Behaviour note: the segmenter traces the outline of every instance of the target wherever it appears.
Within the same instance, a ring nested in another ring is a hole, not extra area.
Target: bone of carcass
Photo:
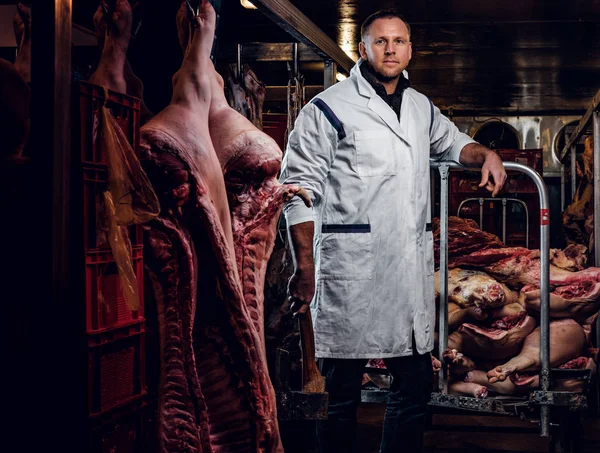
[[[536,321],[531,317],[522,312],[515,316],[495,320],[489,326],[477,325],[469,323],[464,324],[456,331],[451,333],[448,338],[448,348],[456,350],[471,358],[493,359],[508,358],[518,353],[521,349],[522,344],[526,337],[535,329]]]
[[[462,219],[458,217],[450,216],[448,219],[448,255],[450,263],[454,257],[458,257],[469,254],[476,251],[494,248],[501,248],[505,246],[496,235],[482,231],[477,224],[477,223],[470,219]],[[440,229],[439,218],[434,218],[432,222],[432,226],[434,233],[434,254],[436,269],[439,265]]]
[[[550,366],[554,367],[566,362],[576,357],[581,353],[586,341],[584,330],[577,322],[571,319],[551,321],[549,329],[550,351]],[[497,367],[489,371],[487,375],[490,383],[504,380],[511,375],[515,373],[540,370],[540,327],[538,327],[526,338],[521,351],[518,355],[503,365]]]
[[[550,293],[549,310],[550,317],[555,318],[572,318],[580,322],[597,312],[600,308],[600,282],[596,282],[587,280],[586,280],[566,286],[557,287]],[[527,309],[536,312],[540,312],[541,308],[540,290],[536,287],[528,285],[521,289],[521,297]]]
[[[248,183],[247,199],[259,192],[266,177],[269,196],[249,203],[243,212],[267,219],[262,225],[258,218],[250,230],[248,253],[257,245],[256,260],[268,259],[265,243],[271,224],[269,202],[282,202],[296,191],[269,184],[267,176],[277,171],[278,157],[264,158],[257,147],[261,141],[252,141],[257,158],[252,159],[247,147],[233,142],[232,156],[224,157],[222,144],[209,127],[213,96],[217,96],[210,57],[215,29],[215,13],[208,0],[203,0],[181,68],[173,78],[173,96],[170,105],[146,124],[141,131],[141,146],[145,167],[161,203],[161,215],[147,226],[146,267],[156,301],[161,360],[157,425],[161,452],[236,451],[271,452],[282,451],[277,424],[275,395],[268,376],[263,345],[244,297],[251,289],[247,285],[257,286],[258,275],[247,272],[242,264],[243,284],[239,274],[234,235],[228,197],[222,166],[243,169],[243,175],[252,173],[246,165],[254,165],[257,172]],[[178,12],[179,33],[186,34],[181,28],[187,11],[185,1]]]
[[[484,272],[454,268],[449,271],[448,276],[448,300],[457,304],[463,308],[474,306],[483,309],[495,308],[518,301],[518,294],[510,290],[504,285],[499,283]],[[435,296],[439,298],[440,274],[438,270],[435,275]]]

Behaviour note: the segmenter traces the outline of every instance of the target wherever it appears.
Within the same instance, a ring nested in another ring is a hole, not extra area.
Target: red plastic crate
[[[147,428],[146,427],[147,409],[142,400],[134,402],[100,417],[91,418],[89,442],[87,452],[92,453],[147,453],[148,449],[144,449],[145,445]]]
[[[107,250],[88,251],[85,255],[86,277],[86,290],[85,294],[86,308],[86,332],[92,333],[133,323],[144,320],[143,315],[143,291],[144,287],[143,272],[143,248],[139,246],[132,248],[131,252],[133,268],[135,272],[137,281],[140,305],[139,309],[134,311],[129,309],[121,290],[121,285],[116,264],[111,251]]]
[[[450,173],[450,192],[453,194],[463,194],[471,196],[484,197],[489,197],[490,193],[484,188],[479,188],[478,185],[481,179],[481,174],[478,172],[468,172],[453,170]],[[518,162],[533,168],[541,174],[543,161],[541,149],[517,150],[501,149],[497,151],[504,162]],[[516,171],[509,171],[508,176],[501,194],[537,194],[537,188],[532,179],[528,176]]]
[[[104,101],[104,91],[102,87],[85,82],[77,82],[76,89],[79,95],[79,107],[75,112],[79,114],[73,127],[80,132],[75,143],[79,143],[82,163],[101,164],[107,164],[106,154],[100,145],[99,137],[100,115],[101,107]],[[127,137],[136,155],[139,151],[140,105],[140,100],[136,98],[109,90],[107,106],[111,111],[113,116]]]
[[[147,394],[145,374],[145,335],[143,321],[135,324],[94,335],[88,336],[88,411],[91,416],[101,416],[107,412],[123,406],[141,398]]]
[[[105,209],[104,194],[107,188],[108,173],[106,167],[83,168],[83,206],[84,250],[107,249],[111,248],[108,242],[108,221]],[[143,228],[139,225],[132,225],[127,228],[129,240],[133,246],[141,246],[143,242]]]
[[[142,453],[143,437],[143,417],[141,413],[139,414],[131,414],[118,420],[114,421],[112,425],[105,426],[101,429],[97,429],[92,432],[90,438],[89,453]]]
[[[541,174],[543,170],[543,149],[498,149],[497,151],[503,161],[517,162],[529,166]]]

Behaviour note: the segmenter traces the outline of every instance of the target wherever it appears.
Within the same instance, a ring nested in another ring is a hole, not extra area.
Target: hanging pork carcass
[[[576,170],[581,179],[570,205],[566,208],[562,214],[562,220],[564,232],[569,243],[583,244],[588,246],[588,250],[593,250],[593,206],[594,196],[593,173],[593,156],[594,140],[591,135],[584,140],[584,151],[581,157],[582,161],[581,167],[578,165]]]
[[[277,217],[285,202],[302,191],[298,188],[279,185],[277,178],[282,153],[273,140],[261,132],[248,120],[230,107],[224,95],[223,80],[214,69],[210,56],[215,30],[215,14],[210,2],[203,0],[198,17],[191,17],[185,1],[180,8],[177,21],[180,41],[185,44],[184,61],[173,79],[173,95],[170,104],[141,129],[142,161],[161,202],[161,215],[147,226],[147,274],[151,282],[157,310],[160,354],[160,374],[158,420],[159,448],[162,452],[203,451],[242,451],[273,452],[282,450],[277,421],[275,396],[267,371],[263,334],[262,293],[264,273],[274,240]]]

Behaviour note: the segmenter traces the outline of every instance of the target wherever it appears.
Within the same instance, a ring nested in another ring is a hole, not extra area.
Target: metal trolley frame
[[[541,365],[539,389],[531,392],[528,396],[495,396],[482,399],[448,394],[448,368],[444,365],[439,374],[438,391],[432,393],[429,405],[440,410],[470,411],[484,415],[515,416],[524,419],[539,421],[541,437],[549,437],[551,425],[554,430],[549,450],[553,453],[565,453],[581,451],[582,432],[581,413],[587,406],[587,397],[576,392],[551,391],[551,378],[565,379],[574,378],[590,381],[593,373],[589,370],[567,370],[550,368],[549,318],[549,296],[550,292],[549,279],[549,201],[546,186],[541,176],[533,169],[522,164],[504,161],[505,168],[526,174],[534,181],[538,189],[540,205],[540,262],[541,266],[540,279],[541,305],[540,321],[541,333],[540,361]],[[448,337],[448,218],[449,173],[450,169],[462,169],[473,171],[478,169],[467,169],[456,163],[442,162],[431,162],[431,168],[440,171],[440,284],[439,327],[439,354],[447,349]],[[383,390],[362,390],[362,402],[380,403],[385,401],[388,392]]]
[[[524,208],[525,214],[526,231],[525,236],[525,247],[529,249],[529,210],[526,203],[522,200],[515,198],[508,198],[504,197],[500,198],[482,197],[474,197],[470,198],[467,198],[461,201],[457,210],[457,216],[460,217],[461,211],[464,205],[468,203],[475,202],[479,202],[479,226],[483,231],[483,222],[484,202],[502,202],[502,242],[506,244],[506,233],[507,203],[510,202],[519,204]]]
[[[520,416],[524,418],[533,413],[539,414],[541,436],[546,437],[550,435],[551,408],[563,408],[569,413],[587,408],[586,396],[577,393],[551,391],[551,376],[563,378],[570,377],[589,379],[591,376],[578,370],[566,370],[550,369],[549,356],[550,349],[549,338],[549,214],[549,202],[547,190],[542,178],[535,170],[522,164],[505,162],[505,169],[522,172],[532,178],[538,189],[540,204],[540,251],[541,271],[540,276],[541,310],[540,316],[541,336],[540,359],[541,366],[539,390],[531,392],[528,398],[502,397],[493,397],[482,399],[448,394],[448,371],[446,365],[439,373],[439,391],[432,394],[430,406],[466,410],[490,414]],[[449,170],[464,168],[456,163],[434,162],[430,166],[439,170],[441,183],[440,212],[440,296],[439,319],[439,348],[440,354],[447,348],[448,336],[448,214]],[[565,445],[572,445],[570,440],[563,439],[552,443],[553,452],[571,452]],[[560,430],[560,436],[573,436],[578,430],[570,428]]]

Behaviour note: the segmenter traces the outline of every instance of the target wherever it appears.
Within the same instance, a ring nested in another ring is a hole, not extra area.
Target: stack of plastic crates
[[[103,451],[140,452],[146,391],[145,366],[145,342],[143,254],[142,226],[134,225],[127,228],[131,249],[131,257],[139,292],[140,308],[134,312],[128,307],[122,291],[117,266],[108,241],[108,225],[104,202],[104,193],[107,189],[108,173],[107,157],[100,140],[101,112],[105,99],[104,88],[80,81],[75,87],[75,110],[73,152],[76,160],[74,180],[78,191],[75,195],[78,205],[76,210],[81,216],[81,228],[75,237],[83,246],[73,248],[83,252],[81,263],[86,272],[80,274],[84,280],[82,295],[85,311],[84,327],[87,347],[88,381],[87,407],[90,420],[90,452]],[[139,153],[140,100],[123,94],[109,91],[106,105],[127,137],[135,153]]]

